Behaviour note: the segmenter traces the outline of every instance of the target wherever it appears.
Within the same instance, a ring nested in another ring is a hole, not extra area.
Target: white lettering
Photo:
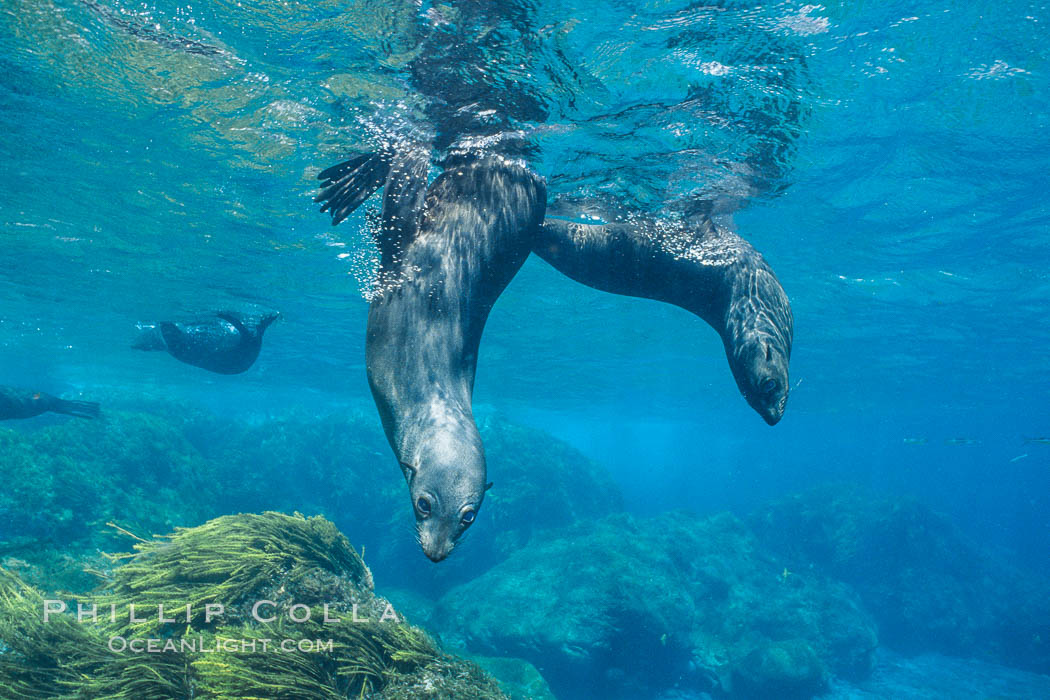
[[[261,623],[273,622],[277,619],[275,615],[265,618],[261,617],[259,613],[259,608],[264,604],[272,606],[276,606],[275,602],[268,600],[260,600],[255,602],[252,608],[251,613],[252,617],[257,621]]]
[[[302,604],[295,604],[290,607],[288,611],[288,615],[292,622],[303,623],[309,621],[311,616],[311,611],[308,605]],[[305,617],[300,618],[296,617],[295,611],[298,609],[305,610]]]
[[[59,600],[45,600],[43,610],[44,622],[47,623],[51,614],[65,613],[67,607],[66,602]]]
[[[224,613],[224,605],[217,603],[209,603],[205,605],[205,623],[211,623],[213,616],[222,616]]]

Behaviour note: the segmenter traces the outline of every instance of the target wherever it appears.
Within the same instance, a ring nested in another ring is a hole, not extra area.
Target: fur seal
[[[793,316],[788,298],[775,274],[759,252],[737,234],[715,225],[704,207],[692,213],[676,225],[604,208],[553,204],[532,250],[568,277],[599,290],[625,295],[652,299],[676,305],[699,316],[721,336],[733,376],[745,400],[771,426],[783,417],[790,387],[788,372],[793,332]],[[593,224],[580,216],[597,214],[604,220]]]
[[[164,322],[139,325],[140,334],[132,348],[146,351],[165,351],[180,361],[215,373],[231,375],[245,372],[253,365],[259,354],[264,332],[281,315],[275,311],[256,316],[227,311],[216,312],[214,318],[200,319],[186,323]]]
[[[382,221],[377,237],[381,253],[380,283],[370,302],[366,343],[368,381],[388,439],[408,483],[421,548],[436,563],[449,555],[464,531],[474,523],[487,489],[485,452],[472,412],[472,397],[480,338],[493,304],[527,258],[544,215],[546,196],[544,181],[525,167],[495,156],[465,157],[447,161],[433,184],[426,187],[427,153],[395,157],[379,155],[351,160],[320,173],[325,189],[320,196],[336,224],[384,183]]]
[[[11,387],[0,386],[0,420],[30,418],[49,412],[64,414],[84,418],[93,419],[100,416],[100,404],[92,402],[65,400],[46,393],[30,391]]]
[[[317,198],[337,225],[382,185],[384,189],[381,223],[376,234],[381,256],[378,286],[370,305],[365,354],[369,383],[388,438],[408,482],[422,551],[435,562],[447,557],[464,531],[474,522],[487,488],[485,456],[471,406],[479,342],[490,309],[532,250],[573,279],[605,291],[666,301],[696,313],[720,333],[741,393],[770,425],[781,418],[787,398],[792,319],[789,302],[771,269],[748,243],[731,232],[715,227],[707,213],[697,213],[681,227],[664,232],[657,223],[638,217],[618,217],[601,224],[577,222],[569,205],[555,205],[546,221],[546,183],[527,168],[490,155],[447,159],[443,173],[427,188],[428,153],[400,154],[377,153],[359,156],[321,172],[322,191]]]

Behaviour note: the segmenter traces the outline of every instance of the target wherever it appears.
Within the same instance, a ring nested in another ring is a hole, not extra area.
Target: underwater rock
[[[6,488],[0,492],[0,555],[5,543],[28,542],[31,546],[5,555],[52,562],[56,552],[80,558],[82,552],[114,546],[107,522],[113,521],[134,532],[155,532],[198,524],[225,512],[294,511],[325,515],[353,536],[383,583],[422,592],[435,600],[444,590],[477,576],[528,542],[535,530],[563,528],[580,519],[598,517],[622,508],[618,488],[600,468],[569,446],[540,431],[491,420],[483,427],[494,486],[483,508],[480,522],[454,557],[438,566],[426,566],[415,542],[411,514],[405,511],[403,480],[378,423],[372,415],[327,417],[299,414],[253,423],[229,420],[170,403],[137,403],[134,411],[122,410],[116,397],[103,421],[66,423],[24,432],[0,428],[0,450],[5,456]],[[56,587],[82,591],[83,577],[78,581],[64,579]]]
[[[0,540],[6,542],[18,538],[34,538],[43,546],[60,548],[73,543],[86,547],[106,545],[108,538],[97,538],[108,520],[117,520],[136,531],[166,531],[177,525],[198,523],[219,513],[220,496],[210,475],[211,467],[185,438],[180,425],[153,415],[113,411],[100,421],[80,421],[53,425],[29,432],[0,429],[0,451],[4,456],[5,489],[0,490]]]
[[[972,659],[964,659],[936,654],[924,654],[917,656],[903,656],[885,648],[880,648],[872,676],[859,683],[834,683],[830,691],[822,700],[885,700],[889,698],[908,698],[916,700],[967,699],[993,700],[1050,698],[1050,676],[1028,672]]]
[[[205,452],[221,466],[221,473],[230,475],[221,485],[235,496],[237,507],[246,510],[276,509],[323,513],[345,530],[353,532],[376,576],[389,586],[421,592],[435,599],[454,585],[473,579],[527,544],[536,531],[563,528],[581,520],[596,518],[622,510],[622,495],[605,471],[572,447],[543,432],[498,420],[488,420],[481,426],[493,487],[486,497],[476,525],[454,555],[437,566],[430,565],[421,554],[414,533],[414,519],[405,506],[404,482],[377,422],[371,418],[335,418],[297,417],[234,429],[220,449]]]
[[[523,659],[503,657],[470,656],[469,658],[497,680],[502,690],[512,700],[556,700],[547,683],[537,669],[531,664]]]
[[[447,639],[459,641],[471,652],[524,657],[537,667],[557,693],[587,686],[603,697],[650,697],[674,686],[741,697],[803,697],[819,692],[829,674],[860,678],[869,671],[876,642],[875,626],[848,587],[810,572],[789,572],[775,559],[761,551],[753,535],[737,519],[727,514],[698,521],[695,516],[679,513],[644,520],[617,514],[595,523],[584,523],[544,540],[540,538],[472,582],[452,589],[441,599],[434,621]]]
[[[166,537],[139,541],[98,594],[69,601],[49,601],[9,571],[0,569],[0,696],[26,698],[66,697],[163,698],[261,698],[299,700],[312,698],[363,697],[397,700],[413,698],[505,698],[494,681],[472,663],[441,652],[423,631],[406,623],[373,589],[371,574],[349,542],[326,519],[268,513],[220,517],[197,528],[181,529]],[[58,608],[104,611],[81,622]],[[156,653],[135,653],[136,640],[143,648]],[[42,610],[53,611],[46,621]]]
[[[827,672],[824,665],[807,642],[800,640],[785,640],[756,648],[746,655],[733,669],[732,688],[736,697],[760,699],[769,697],[772,692],[780,700],[807,699],[822,693],[827,687]]]
[[[855,487],[824,487],[771,504],[754,513],[749,522],[762,544],[778,554],[792,569],[815,570],[849,583],[859,593],[867,610],[878,620],[881,641],[900,652],[917,653],[931,651],[977,658],[1050,674],[1050,587],[999,560],[996,556],[967,539],[947,518],[910,499],[888,500]]]

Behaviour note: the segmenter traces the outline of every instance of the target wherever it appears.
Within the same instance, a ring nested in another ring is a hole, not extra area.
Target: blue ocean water
[[[130,396],[178,401],[249,421],[292,413],[372,412],[364,362],[365,296],[376,259],[362,210],[336,229],[315,209],[316,173],[354,151],[430,130],[424,108],[441,98],[466,113],[479,138],[523,135],[529,165],[547,180],[551,194],[600,194],[655,216],[694,196],[719,200],[722,218],[767,257],[791,299],[796,323],[786,418],[771,429],[739,397],[718,338],[703,322],[676,307],[589,290],[532,257],[498,301],[482,342],[474,401],[477,412],[545,429],[609,469],[632,513],[750,511],[773,499],[825,483],[856,482],[885,493],[912,496],[1036,577],[1050,575],[1050,440],[1050,323],[1050,9],[1042,2],[826,2],[508,0],[497,2],[257,1],[6,0],[0,8],[0,382],[67,395]],[[251,303],[281,310],[256,366],[243,376],[221,377],[130,349],[135,322]],[[436,67],[422,79],[411,68],[429,50]]]

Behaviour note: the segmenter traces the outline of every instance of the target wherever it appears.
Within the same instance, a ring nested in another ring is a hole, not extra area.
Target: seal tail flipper
[[[366,153],[326,169],[318,175],[322,189],[321,193],[315,198],[314,202],[324,202],[320,212],[330,211],[332,219],[332,226],[336,225],[345,219],[362,203],[384,184],[390,169],[390,158],[384,153]]]
[[[258,324],[258,331],[261,335],[272,323],[281,318],[281,312],[270,312],[263,315]]]
[[[55,398],[51,405],[50,410],[52,412],[90,419],[98,418],[100,415],[100,404],[95,402],[78,401],[59,399]]]

